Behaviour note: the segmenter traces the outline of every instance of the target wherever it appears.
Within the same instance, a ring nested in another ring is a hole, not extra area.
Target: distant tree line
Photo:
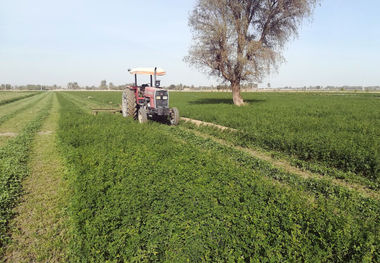
[[[63,88],[57,85],[38,85],[34,84],[20,85],[2,84],[0,86],[0,90],[9,90],[7,91],[14,90],[53,90],[60,89]]]
[[[203,91],[211,90],[226,91],[231,91],[231,86],[226,84],[221,84],[214,86],[215,85],[207,86],[198,86],[190,85],[192,86],[180,84],[174,85],[176,84],[172,84],[166,87],[169,90],[175,90],[184,91],[188,90]],[[242,84],[241,86],[242,90],[252,90],[257,89],[258,85],[255,83],[251,83],[247,84]]]
[[[315,86],[307,86],[297,87],[287,86],[274,89],[277,90],[305,90],[303,91],[312,90],[319,90],[324,91],[322,90],[331,91],[380,91],[380,86],[350,86],[346,85],[342,86],[334,86],[328,85],[330,86],[322,86],[319,85]]]
[[[130,86],[134,84],[130,83],[132,84],[115,85],[111,82],[108,83],[108,85],[106,80],[102,80],[99,86],[91,85],[93,86],[81,86],[76,82],[69,82],[67,85],[67,89],[72,90],[121,90],[125,89],[126,86]]]
[[[36,85],[34,84],[22,85],[0,84],[0,90],[4,91],[19,90],[90,90],[122,90],[126,87],[135,85],[131,83],[120,85],[115,85],[111,82],[107,83],[107,80],[102,80],[99,86],[91,85],[93,86],[82,86],[75,82],[70,82],[64,87],[56,85]],[[331,91],[380,91],[380,86],[347,86],[349,85],[341,86],[323,86],[319,85],[315,86],[307,86],[297,87],[287,86],[276,88],[271,87],[270,83],[268,83],[265,88],[261,88],[259,89],[277,90],[297,90],[306,91],[310,90]],[[231,91],[231,85],[224,84],[205,86],[200,86],[177,84],[170,84],[172,85],[162,87],[169,90],[180,91],[215,91],[213,90],[222,91]],[[258,84],[254,83],[250,83],[246,84],[241,84],[241,91],[253,91],[258,90]]]

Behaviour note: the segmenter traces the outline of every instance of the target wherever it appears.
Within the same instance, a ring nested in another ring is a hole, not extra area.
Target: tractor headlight
[[[158,100],[162,98],[160,96],[156,96],[157,101]]]
[[[163,96],[163,99],[166,100],[168,99],[168,96]]]

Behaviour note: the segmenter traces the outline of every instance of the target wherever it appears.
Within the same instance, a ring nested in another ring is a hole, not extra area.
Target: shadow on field
[[[198,99],[193,101],[189,101],[189,104],[228,104],[233,104],[233,101],[231,97],[231,99],[223,98],[201,98],[203,99]],[[265,100],[255,99],[244,99],[244,103],[245,102],[249,104],[265,102]]]

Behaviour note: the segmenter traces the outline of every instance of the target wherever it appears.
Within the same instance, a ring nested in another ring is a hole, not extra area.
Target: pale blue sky
[[[0,0],[0,83],[23,84],[53,84],[66,85],[67,82],[76,81],[81,85],[99,85],[102,78],[120,85],[132,81],[132,76],[127,73],[128,67],[141,66],[160,66],[167,70],[168,75],[162,78],[163,85],[174,83],[201,85],[216,84],[213,80],[182,62],[191,44],[191,35],[187,23],[188,16],[194,5],[196,0],[152,0],[138,1],[122,0],[94,1],[68,0],[64,1],[42,0]],[[289,43],[284,51],[286,62],[280,66],[278,73],[271,75],[264,83],[270,82],[273,86],[336,85],[380,85],[380,0],[324,0],[316,10],[312,20],[304,23],[299,33],[299,37]]]

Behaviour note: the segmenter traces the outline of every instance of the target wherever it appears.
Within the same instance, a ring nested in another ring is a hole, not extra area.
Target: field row
[[[0,94],[0,105],[9,104],[7,103],[15,102],[15,101],[30,97],[38,94],[38,92],[7,92],[1,91]]]
[[[9,223],[14,215],[14,208],[17,204],[19,198],[22,193],[22,181],[28,174],[27,163],[32,143],[35,135],[41,126],[43,121],[48,115],[51,104],[52,94],[46,94],[36,100],[30,98],[27,100],[32,100],[32,104],[28,103],[27,105],[34,109],[29,115],[30,119],[26,118],[23,118],[23,125],[18,134],[15,138],[7,140],[3,147],[0,148],[0,256],[3,252],[4,246],[9,240]],[[16,118],[22,114],[18,112],[20,114],[12,117]],[[5,125],[1,125],[0,128],[3,129]],[[38,101],[40,105],[36,105]]]
[[[358,194],[330,184],[328,180],[303,179],[281,171],[266,163],[229,148],[198,137],[185,127],[171,127],[155,123],[141,125],[130,119],[124,119],[119,115],[103,114],[92,116],[78,106],[91,105],[98,94],[90,97],[77,94],[59,94],[59,100],[62,106],[59,134],[61,145],[69,171],[67,177],[74,192],[70,209],[74,225],[74,241],[71,250],[73,261],[88,260],[98,262],[109,260],[126,261],[192,261],[282,261],[286,260],[301,261],[375,261],[379,259],[379,201],[362,197]],[[107,102],[117,103],[111,99]]]

